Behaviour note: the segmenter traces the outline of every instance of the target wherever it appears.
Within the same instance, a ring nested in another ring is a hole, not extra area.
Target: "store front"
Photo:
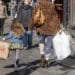
[[[64,6],[63,4],[64,10],[64,14],[63,23],[65,24],[63,24],[66,29],[70,29],[69,30],[74,37],[75,37],[75,0],[65,0],[63,1],[64,3],[63,2]]]
[[[70,25],[75,26],[75,0],[71,0],[70,6],[71,4],[70,10],[71,8],[70,13]]]
[[[64,24],[66,25],[75,26],[75,0],[64,0]]]

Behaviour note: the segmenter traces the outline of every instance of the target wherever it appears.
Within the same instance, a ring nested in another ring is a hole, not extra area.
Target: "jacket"
[[[40,4],[35,8],[33,10],[32,19],[29,25],[29,29],[31,30],[35,27],[37,28],[35,29],[39,32],[38,33],[45,35],[54,35],[61,29],[60,25],[60,21],[58,17],[58,15],[56,11],[56,7],[55,9],[56,6],[54,4],[47,2],[45,2]],[[36,27],[35,23],[34,25],[34,16],[38,8],[40,8],[42,11],[45,17],[45,21],[43,25],[38,26],[40,27]]]
[[[28,5],[23,5],[19,7],[18,11],[17,15],[18,13],[17,18],[23,25],[25,29],[26,26],[27,28],[30,20],[31,20],[32,14],[32,7]]]

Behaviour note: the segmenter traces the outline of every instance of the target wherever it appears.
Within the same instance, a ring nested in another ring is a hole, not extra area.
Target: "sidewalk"
[[[33,37],[33,48],[29,50],[22,50],[21,53],[20,58],[21,56],[19,67],[19,71],[18,72],[14,72],[14,68],[13,64],[15,63],[15,58],[14,60],[15,56],[15,51],[10,51],[10,54],[7,60],[0,60],[0,75],[74,75],[75,73],[75,55],[74,56],[70,56],[70,57],[62,61],[61,64],[56,65],[52,66],[51,65],[48,69],[40,68],[39,64],[40,58],[39,49],[37,45],[34,45],[38,43],[38,37],[34,32]],[[11,22],[9,18],[8,20],[6,20],[5,28],[4,33],[8,32],[10,30]],[[73,54],[75,54],[75,41],[74,39],[72,39],[71,44],[71,46]]]

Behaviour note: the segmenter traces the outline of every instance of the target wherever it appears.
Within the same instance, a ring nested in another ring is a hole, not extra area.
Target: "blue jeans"
[[[24,35],[23,37],[23,41],[24,47],[28,47],[32,46],[32,39],[33,33],[31,31],[27,31]]]
[[[46,60],[49,60],[49,58],[48,58],[52,51],[51,50],[52,46],[52,42],[53,36],[47,36],[41,35],[40,38],[40,43],[44,43],[44,51]]]

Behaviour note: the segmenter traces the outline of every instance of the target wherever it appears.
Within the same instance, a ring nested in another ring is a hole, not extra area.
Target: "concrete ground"
[[[35,34],[35,31],[33,35],[34,36],[33,39],[33,47],[31,49],[27,50],[21,50],[20,61],[19,68],[18,72],[15,72],[14,70],[14,66],[13,65],[15,62],[15,51],[10,51],[9,56],[7,60],[0,60],[0,75],[74,75],[75,73],[75,43],[74,39],[71,39],[71,45],[72,55],[61,62],[61,64],[53,65],[54,66],[51,65],[50,64],[48,69],[44,68],[41,68],[39,65],[40,57],[38,45],[37,45],[39,37]],[[12,22],[10,18],[7,20],[6,20],[4,29],[4,33],[8,32],[10,30],[11,22]],[[51,56],[51,59],[53,59],[53,56]]]

